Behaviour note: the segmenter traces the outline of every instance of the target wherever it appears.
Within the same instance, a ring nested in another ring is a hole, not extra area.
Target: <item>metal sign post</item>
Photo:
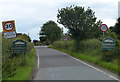
[[[104,37],[104,33],[103,31],[103,35]]]

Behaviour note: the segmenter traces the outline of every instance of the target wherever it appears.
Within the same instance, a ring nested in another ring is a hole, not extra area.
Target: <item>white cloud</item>
[[[107,27],[114,26],[116,22],[116,20],[110,19],[105,19],[103,20],[102,20],[104,24],[107,24],[109,26]]]
[[[120,17],[120,2],[119,0],[118,7],[118,17]]]
[[[30,29],[28,32],[30,36],[32,39],[32,40],[35,39],[39,39],[39,29],[37,28],[33,28],[35,29]],[[36,36],[38,37],[35,37]]]
[[[109,26],[113,26],[117,17],[117,13],[118,9],[117,8],[118,0],[1,0],[0,3],[0,15],[1,19],[0,22],[8,20],[15,20],[18,33],[19,32],[24,32],[28,33],[29,32],[32,38],[38,38],[37,32],[39,32],[39,28],[43,25],[42,24],[50,20],[54,20],[56,23],[57,17],[56,18],[57,13],[57,10],[61,8],[63,8],[67,6],[73,5],[77,5],[87,7],[91,7],[92,10],[96,12],[96,16],[99,20],[100,19]],[[64,29],[64,33],[65,32],[68,30]],[[0,26],[1,27],[2,27],[1,23]],[[2,30],[0,27],[0,31]],[[28,29],[30,30],[27,30]]]

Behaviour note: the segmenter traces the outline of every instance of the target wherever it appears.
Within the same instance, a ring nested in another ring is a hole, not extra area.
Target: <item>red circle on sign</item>
[[[12,31],[14,28],[14,24],[11,22],[6,22],[4,25],[4,29],[7,31]]]
[[[100,27],[100,29],[102,32],[106,32],[108,30],[108,26],[106,24],[102,24]]]

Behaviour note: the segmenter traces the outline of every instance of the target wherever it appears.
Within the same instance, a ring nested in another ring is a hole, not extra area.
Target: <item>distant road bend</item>
[[[91,67],[91,65],[89,65],[83,62],[81,62],[78,60],[62,52],[49,48],[48,48],[44,46],[36,46],[35,49],[36,47],[38,58],[38,70],[34,77],[34,80],[117,80],[117,78],[107,74],[102,71],[102,72],[97,69],[98,68]]]

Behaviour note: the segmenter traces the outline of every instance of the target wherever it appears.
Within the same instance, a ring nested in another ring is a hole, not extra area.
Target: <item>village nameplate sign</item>
[[[27,45],[25,41],[21,40],[17,40],[13,42],[13,53],[26,53],[27,51]]]

